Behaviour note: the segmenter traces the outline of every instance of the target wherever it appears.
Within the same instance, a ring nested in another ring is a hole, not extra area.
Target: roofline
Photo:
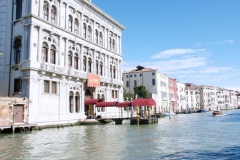
[[[105,12],[93,3],[86,0],[81,0],[82,2],[88,5],[97,11],[103,16],[114,23],[116,25],[121,29],[124,30],[126,29],[124,26],[117,21],[111,17]]]

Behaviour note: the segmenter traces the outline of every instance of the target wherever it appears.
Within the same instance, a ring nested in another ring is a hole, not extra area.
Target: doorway
[[[22,123],[23,121],[23,105],[14,105],[13,110],[13,114],[15,114],[15,122],[18,123]]]

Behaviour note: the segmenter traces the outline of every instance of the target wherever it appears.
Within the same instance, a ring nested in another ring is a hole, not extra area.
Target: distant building
[[[168,79],[169,95],[170,110],[173,110],[171,111],[176,112],[178,108],[177,103],[178,105],[177,101],[178,103],[177,88],[177,80],[169,77]]]
[[[200,109],[200,95],[201,95],[199,91],[199,86],[196,85],[192,83],[185,83],[185,87],[186,99],[186,107],[187,111],[189,109],[193,111],[196,111]]]
[[[121,41],[124,28],[122,25],[92,3],[91,0],[5,0],[1,1],[0,28],[1,35],[0,42],[0,96],[21,97],[27,97],[29,102],[28,117],[27,123],[47,124],[60,123],[82,120],[89,116],[105,114],[114,111],[110,108],[106,108],[96,109],[93,103],[87,104],[84,102],[88,99],[100,99],[103,101],[123,101],[123,95],[121,75],[122,71],[122,46]]]
[[[178,105],[177,110],[179,112],[183,112],[187,110],[186,100],[185,85],[184,83],[177,82],[177,85],[178,89],[177,87],[178,102],[177,107]]]
[[[217,104],[218,106],[217,91],[217,87],[211,86],[200,86],[200,107],[204,109],[215,110],[217,110],[218,109]],[[222,94],[225,95],[225,93]]]
[[[156,112],[163,112],[169,109],[169,96],[168,81],[168,77],[165,75],[159,72],[157,69],[145,68],[141,66],[138,66],[137,69],[130,70],[123,73],[123,82],[126,93],[127,92],[135,93],[133,87],[142,85],[145,86],[149,94],[149,97],[154,99],[156,103]]]

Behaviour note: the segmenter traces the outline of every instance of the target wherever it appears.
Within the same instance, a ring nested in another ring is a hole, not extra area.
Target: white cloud
[[[175,56],[184,55],[186,54],[200,52],[205,51],[205,49],[169,49],[171,50],[166,50],[156,54],[152,56],[153,59],[164,58],[169,58]]]
[[[209,73],[216,73],[225,72],[231,69],[231,67],[210,67],[208,68],[204,68],[206,69],[199,71],[202,73],[206,73],[204,74]]]
[[[159,61],[152,62],[148,62],[142,63],[145,65],[143,66],[148,66],[150,68],[159,68],[160,71],[164,72],[185,69],[193,68],[203,66],[206,64],[206,58],[202,57],[198,57],[200,58],[194,58],[178,59],[174,59]]]
[[[205,45],[205,46],[213,44],[217,45],[221,45],[225,43],[233,44],[234,42],[234,40],[232,39],[228,39],[230,40],[225,40],[217,41],[202,43],[204,42],[198,42],[193,46],[198,46]]]

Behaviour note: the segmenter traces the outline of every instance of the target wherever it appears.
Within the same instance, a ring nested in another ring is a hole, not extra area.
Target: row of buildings
[[[0,100],[0,117],[5,117],[7,113],[15,113],[17,123],[30,123],[42,125],[65,123],[71,123],[84,120],[89,116],[96,115],[111,116],[117,112],[124,116],[128,116],[129,110],[120,109],[115,107],[108,107],[110,103],[105,103],[106,106],[96,107],[97,101],[108,102],[123,102],[123,87],[125,87],[127,92],[132,92],[133,86],[142,85],[146,86],[150,95],[157,103],[157,112],[163,112],[171,109],[174,111],[182,111],[188,108],[192,109],[196,109],[201,107],[215,109],[216,107],[227,108],[237,108],[235,92],[214,87],[198,86],[191,84],[183,84],[153,69],[149,69],[141,67],[136,70],[122,73],[122,32],[126,28],[91,2],[91,0],[0,0],[0,97],[11,97],[9,98],[2,98],[3,104]]]
[[[134,93],[133,87],[141,85],[145,86],[149,94],[149,97],[153,98],[156,102],[156,112],[165,112],[171,110],[175,112],[185,112],[189,110],[196,111],[200,109],[208,109],[212,110],[227,109],[237,109],[240,105],[240,99],[239,92],[237,91],[227,89],[213,86],[197,85],[190,83],[182,83],[177,80],[159,72],[158,69],[145,68],[141,66],[136,67],[138,68],[123,73],[123,79],[124,89],[128,92]]]

